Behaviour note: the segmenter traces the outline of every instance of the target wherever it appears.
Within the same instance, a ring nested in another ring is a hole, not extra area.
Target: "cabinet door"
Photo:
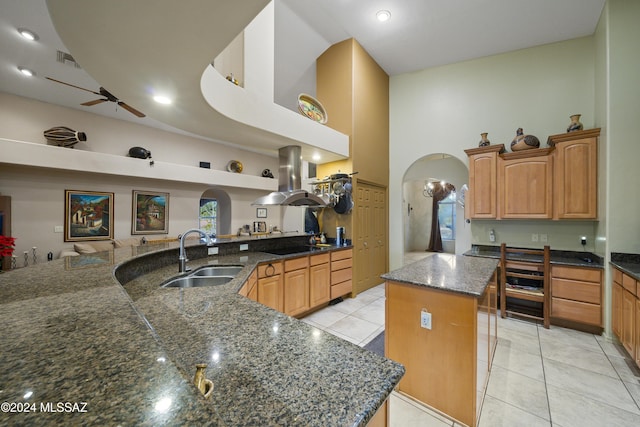
[[[635,362],[638,367],[640,367],[640,299],[636,298],[635,305],[636,305],[635,314]]]
[[[309,270],[307,268],[286,272],[284,276],[283,297],[284,301],[284,313],[293,316],[304,312],[309,309]]]
[[[615,336],[622,342],[622,293],[623,289],[621,285],[616,282],[613,282],[612,291],[612,329]]]
[[[505,159],[500,158],[498,162],[498,176],[499,186],[498,217],[508,219],[546,219],[552,217],[552,200],[553,190],[552,186],[553,174],[552,166],[553,162],[550,155],[533,157],[520,157]]]
[[[310,309],[316,307],[328,302],[330,299],[330,270],[329,263],[323,263],[325,264],[314,265],[310,267],[310,302],[309,300]]]
[[[554,167],[555,172],[554,179],[555,200],[554,205],[554,219],[597,219],[597,137],[590,137],[571,141],[557,142],[555,154],[556,159]]]
[[[635,326],[635,311],[636,309],[635,296],[626,290],[622,288],[622,336],[621,340],[623,345],[632,357],[635,358],[634,350]]]
[[[497,212],[497,202],[496,198],[497,188],[497,152],[491,152],[489,153],[477,154],[469,156],[469,190],[466,201],[467,217],[481,219],[496,218]]]
[[[282,289],[282,275],[274,275],[267,277],[258,279],[258,302],[279,311],[283,312]]]

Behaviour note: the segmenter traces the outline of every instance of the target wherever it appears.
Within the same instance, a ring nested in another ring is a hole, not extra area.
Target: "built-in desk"
[[[496,274],[497,260],[459,256],[447,254],[437,254],[383,275],[386,281],[385,356],[406,366],[406,372],[398,387],[399,391],[466,425],[476,426],[497,341],[496,304],[497,287]],[[431,315],[431,329],[422,327],[423,312]]]

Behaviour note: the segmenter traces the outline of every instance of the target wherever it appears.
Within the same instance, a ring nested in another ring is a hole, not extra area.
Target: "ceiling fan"
[[[103,102],[113,102],[125,109],[131,113],[138,117],[145,117],[145,114],[139,111],[120,100],[112,94],[102,87],[100,87],[98,92],[58,80],[46,76],[46,79],[69,86],[89,92],[99,96],[104,97],[98,99],[82,103],[81,105],[88,106],[99,104]]]

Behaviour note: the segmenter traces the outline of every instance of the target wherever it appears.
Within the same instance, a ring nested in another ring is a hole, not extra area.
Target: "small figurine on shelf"
[[[234,77],[232,72],[231,74],[226,77],[226,79],[236,85],[239,85],[239,81],[235,78]]]
[[[516,132],[516,136],[512,141],[510,146],[512,151],[518,151],[530,149],[539,148],[540,146],[540,142],[538,138],[533,135],[523,135],[523,128],[518,128]]]
[[[581,114],[575,114],[570,116],[571,122],[567,129],[567,132],[571,132],[583,130],[583,125],[580,121]]]
[[[488,135],[488,133],[481,133],[481,139],[478,146],[480,147],[489,146],[490,144],[490,142],[487,137]]]

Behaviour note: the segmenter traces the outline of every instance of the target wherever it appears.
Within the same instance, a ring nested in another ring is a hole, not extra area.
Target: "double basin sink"
[[[231,281],[244,267],[236,265],[231,265],[227,266],[205,266],[197,269],[186,276],[179,276],[171,279],[161,285],[161,287],[168,288],[185,288],[198,287],[215,286],[225,284]]]

